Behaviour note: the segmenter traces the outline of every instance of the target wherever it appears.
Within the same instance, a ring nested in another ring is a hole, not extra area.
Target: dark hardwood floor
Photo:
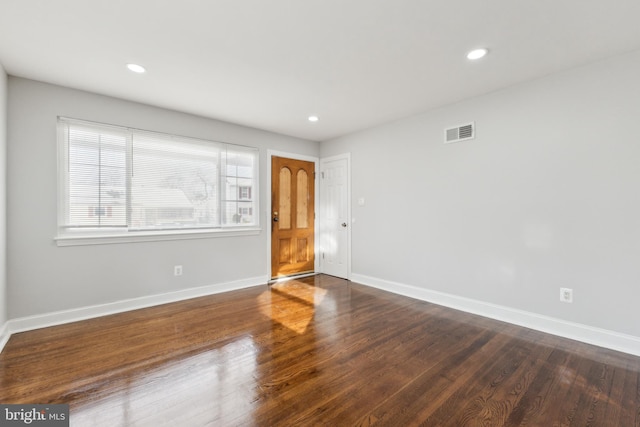
[[[354,426],[640,426],[640,358],[560,338],[320,275],[313,277],[217,295],[13,335],[0,356],[0,403],[70,403],[72,426],[305,426],[309,425]]]

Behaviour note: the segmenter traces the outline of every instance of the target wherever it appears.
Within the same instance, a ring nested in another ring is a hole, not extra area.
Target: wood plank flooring
[[[312,277],[201,298],[13,335],[0,356],[0,403],[70,403],[72,426],[409,426],[640,426],[640,358],[626,355],[407,298],[327,276]]]

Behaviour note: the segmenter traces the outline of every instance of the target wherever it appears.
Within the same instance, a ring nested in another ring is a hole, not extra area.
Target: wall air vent
[[[463,141],[473,139],[475,138],[475,121],[467,124],[461,125],[453,128],[445,129],[445,143],[451,143]]]

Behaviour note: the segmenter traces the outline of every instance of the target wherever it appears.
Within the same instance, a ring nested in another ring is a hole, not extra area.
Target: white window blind
[[[253,148],[81,121],[73,119],[59,118],[60,215],[59,224],[61,233],[71,233],[104,231],[129,233],[139,231],[170,230],[219,229],[257,226],[258,199],[252,196],[257,195],[258,150]]]

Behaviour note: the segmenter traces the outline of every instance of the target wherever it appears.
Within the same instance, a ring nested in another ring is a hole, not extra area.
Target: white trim
[[[61,247],[68,246],[93,245],[107,244],[128,243],[194,239],[256,235],[260,234],[262,228],[251,228],[239,228],[235,229],[231,228],[219,229],[193,230],[172,230],[140,232],[129,232],[125,234],[109,234],[79,235],[75,236],[71,234],[55,237],[56,245]]]
[[[318,163],[319,159],[318,157],[301,154],[268,149],[267,154],[268,165],[270,164],[270,160],[272,156],[282,157],[294,159],[298,160],[302,160],[311,162]]]
[[[634,355],[640,356],[640,337],[630,335],[577,323],[516,309],[436,291],[399,283],[358,274],[352,274],[352,281],[368,286],[394,293],[448,307],[466,312],[525,327],[558,336]]]
[[[268,282],[269,285],[272,285],[278,283],[286,282],[290,281],[318,275],[320,273],[314,272],[309,273],[297,274],[294,275],[278,277],[279,278],[271,278]]]
[[[346,159],[347,163],[347,217],[349,221],[347,233],[347,277],[344,279],[351,280],[352,272],[351,268],[352,264],[351,259],[352,254],[351,250],[352,246],[352,236],[353,220],[352,215],[351,172],[351,152],[341,154],[323,158],[320,159],[320,171],[323,171],[323,165],[327,162]],[[320,259],[320,271],[323,272],[323,264]],[[319,203],[324,203],[321,193]],[[323,208],[318,210],[322,212]]]
[[[319,170],[319,158],[311,156],[294,153],[278,151],[269,149],[267,152],[267,195],[267,209],[265,213],[265,228],[267,231],[267,281],[271,281],[271,251],[272,223],[271,212],[273,212],[271,191],[272,189],[272,182],[271,178],[272,172],[272,157],[274,156],[306,161],[314,163],[314,170],[316,177],[314,185],[315,211],[317,213],[319,204],[319,187],[317,177]],[[314,265],[314,273],[319,271],[319,259],[317,255],[319,251],[319,215],[316,214],[314,222],[314,252],[315,256]]]
[[[1,353],[11,336],[11,335],[9,327],[9,323],[8,321],[4,323],[0,329],[0,353]]]
[[[178,291],[135,298],[109,303],[84,307],[25,317],[9,320],[5,325],[0,338],[0,344],[6,343],[11,334],[95,318],[174,302],[236,290],[257,286],[266,285],[263,277],[253,277],[235,281],[182,290]]]
[[[57,180],[58,226],[57,235],[54,240],[58,246],[90,245],[175,240],[201,238],[242,236],[259,234],[261,229],[259,220],[260,216],[256,214],[257,222],[240,225],[208,224],[207,228],[157,229],[138,230],[131,226],[131,205],[135,200],[131,199],[134,143],[133,138],[139,135],[151,136],[174,145],[188,143],[214,150],[217,154],[218,168],[218,181],[223,182],[221,152],[225,150],[255,156],[254,181],[256,189],[253,205],[258,213],[260,208],[260,148],[218,141],[133,128],[59,116],[57,122],[57,163],[58,167]],[[71,126],[78,126],[93,132],[101,133],[106,129],[126,139],[125,151],[126,181],[126,223],[111,227],[85,227],[74,224],[68,225],[70,184],[69,179],[69,154],[70,147],[69,134]],[[223,209],[224,198],[222,192],[214,200],[219,208]]]

